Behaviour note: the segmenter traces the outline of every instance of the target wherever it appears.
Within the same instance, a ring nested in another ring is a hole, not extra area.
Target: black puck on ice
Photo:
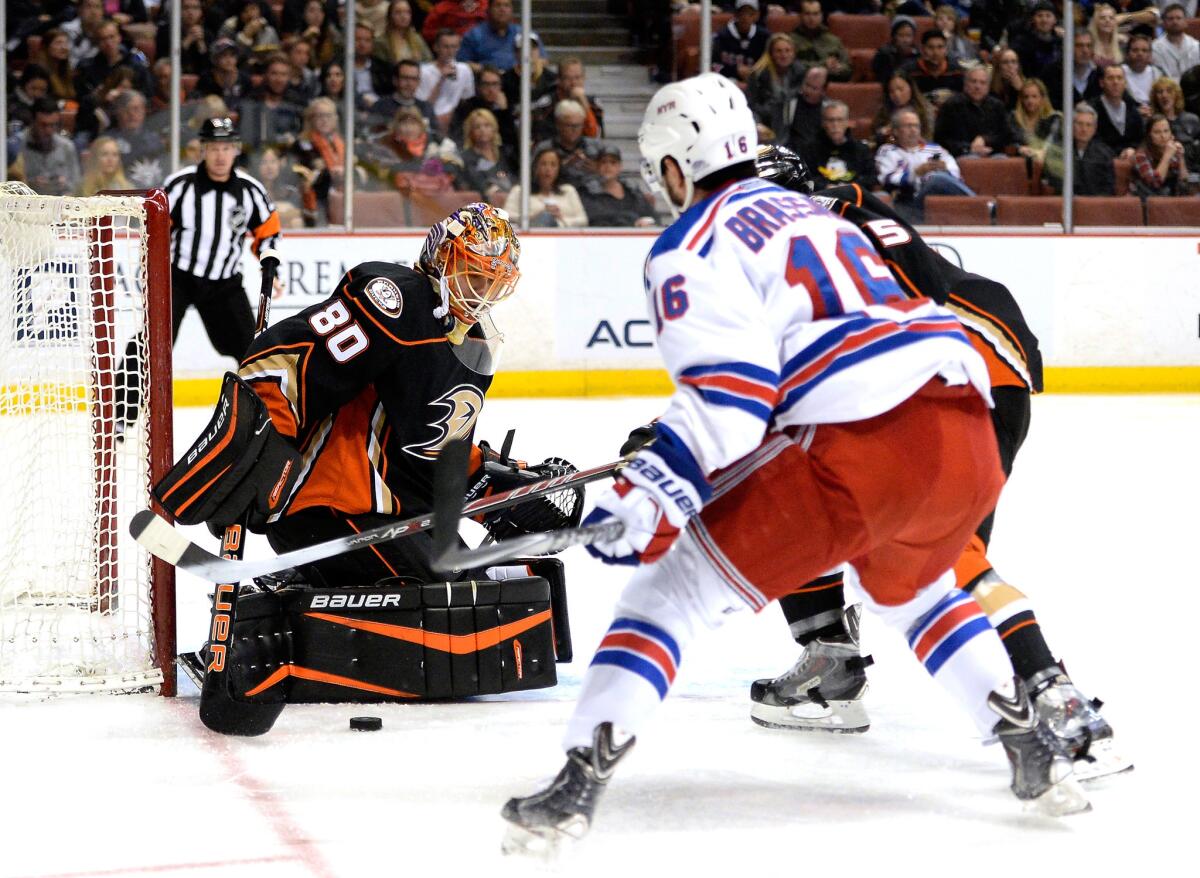
[[[382,718],[375,716],[361,716],[357,717],[352,717],[349,721],[350,730],[363,731],[374,731],[382,729]]]

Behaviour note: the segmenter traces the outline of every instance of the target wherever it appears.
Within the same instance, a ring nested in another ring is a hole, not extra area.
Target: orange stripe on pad
[[[461,655],[492,647],[503,641],[525,632],[551,619],[551,610],[546,610],[521,620],[470,634],[455,635],[436,633],[417,628],[351,618],[322,613],[304,613],[305,616],[403,641],[425,646],[440,651]]]
[[[311,669],[295,665],[287,665],[278,669],[257,686],[246,692],[245,697],[253,696],[268,689],[289,677],[296,677],[302,679],[404,698],[420,698],[420,695],[364,682],[350,678]]]

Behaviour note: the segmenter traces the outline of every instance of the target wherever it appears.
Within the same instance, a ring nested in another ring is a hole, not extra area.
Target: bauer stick
[[[427,514],[387,524],[349,536],[336,538],[266,559],[243,561],[219,557],[189,540],[187,536],[151,510],[144,510],[135,514],[130,525],[130,532],[137,542],[157,557],[182,570],[213,582],[240,581],[277,572],[426,531],[434,526],[434,515]],[[473,516],[512,507],[529,500],[578,487],[616,474],[627,462],[622,460],[535,482],[462,505],[465,488],[452,508],[455,515],[459,512]]]
[[[619,539],[624,531],[624,524],[618,520],[593,525],[529,534],[482,545],[475,549],[463,549],[458,544],[458,526],[464,514],[471,512],[471,505],[464,507],[462,502],[467,486],[470,445],[461,439],[447,444],[439,455],[434,476],[433,551],[432,566],[437,572],[451,573],[466,569],[474,569],[517,557],[557,552],[572,546]]]

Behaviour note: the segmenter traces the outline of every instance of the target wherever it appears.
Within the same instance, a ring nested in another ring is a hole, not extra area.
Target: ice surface
[[[1002,574],[1030,594],[1050,641],[1085,692],[1106,699],[1105,713],[1138,769],[1090,786],[1094,812],[1057,822],[1026,815],[1007,791],[1008,771],[1000,748],[979,746],[971,727],[917,664],[899,637],[866,617],[863,642],[876,659],[868,702],[873,728],[861,737],[764,730],[748,721],[748,681],[787,668],[795,652],[776,608],[737,618],[687,651],[674,692],[615,779],[591,836],[550,873],[589,875],[788,872],[797,874],[1006,876],[1189,873],[1198,774],[1190,743],[1198,725],[1193,679],[1199,577],[1195,560],[1199,475],[1200,397],[1045,397],[1035,399],[1032,431],[1000,508],[991,554]],[[188,697],[100,696],[0,702],[0,876],[376,876],[420,873],[526,875],[540,867],[501,858],[499,808],[508,796],[530,792],[562,764],[558,741],[583,671],[626,575],[573,550],[566,554],[577,662],[560,668],[561,684],[553,690],[454,705],[289,706],[271,733],[259,739],[221,738],[199,725],[194,689]],[[477,435],[498,443],[508,427],[518,427],[514,452],[533,460],[557,453],[584,467],[613,458],[628,429],[659,413],[661,400],[489,401]],[[180,576],[180,647],[193,648],[203,640],[207,620],[205,584]],[[177,446],[186,447],[210,414],[193,408],[178,413]],[[350,732],[347,719],[362,712],[383,716],[382,732]],[[248,551],[267,551],[257,537]]]

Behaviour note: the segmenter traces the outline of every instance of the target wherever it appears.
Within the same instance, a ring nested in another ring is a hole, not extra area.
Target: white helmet
[[[651,99],[639,130],[638,141],[643,160],[642,175],[653,190],[666,194],[661,178],[663,157],[670,156],[680,165],[686,186],[685,208],[692,202],[694,182],[733,164],[754,161],[758,144],[756,123],[742,91],[728,79],[716,73],[704,74],[664,86]],[[676,216],[679,212],[678,208],[667,195],[667,201]]]

